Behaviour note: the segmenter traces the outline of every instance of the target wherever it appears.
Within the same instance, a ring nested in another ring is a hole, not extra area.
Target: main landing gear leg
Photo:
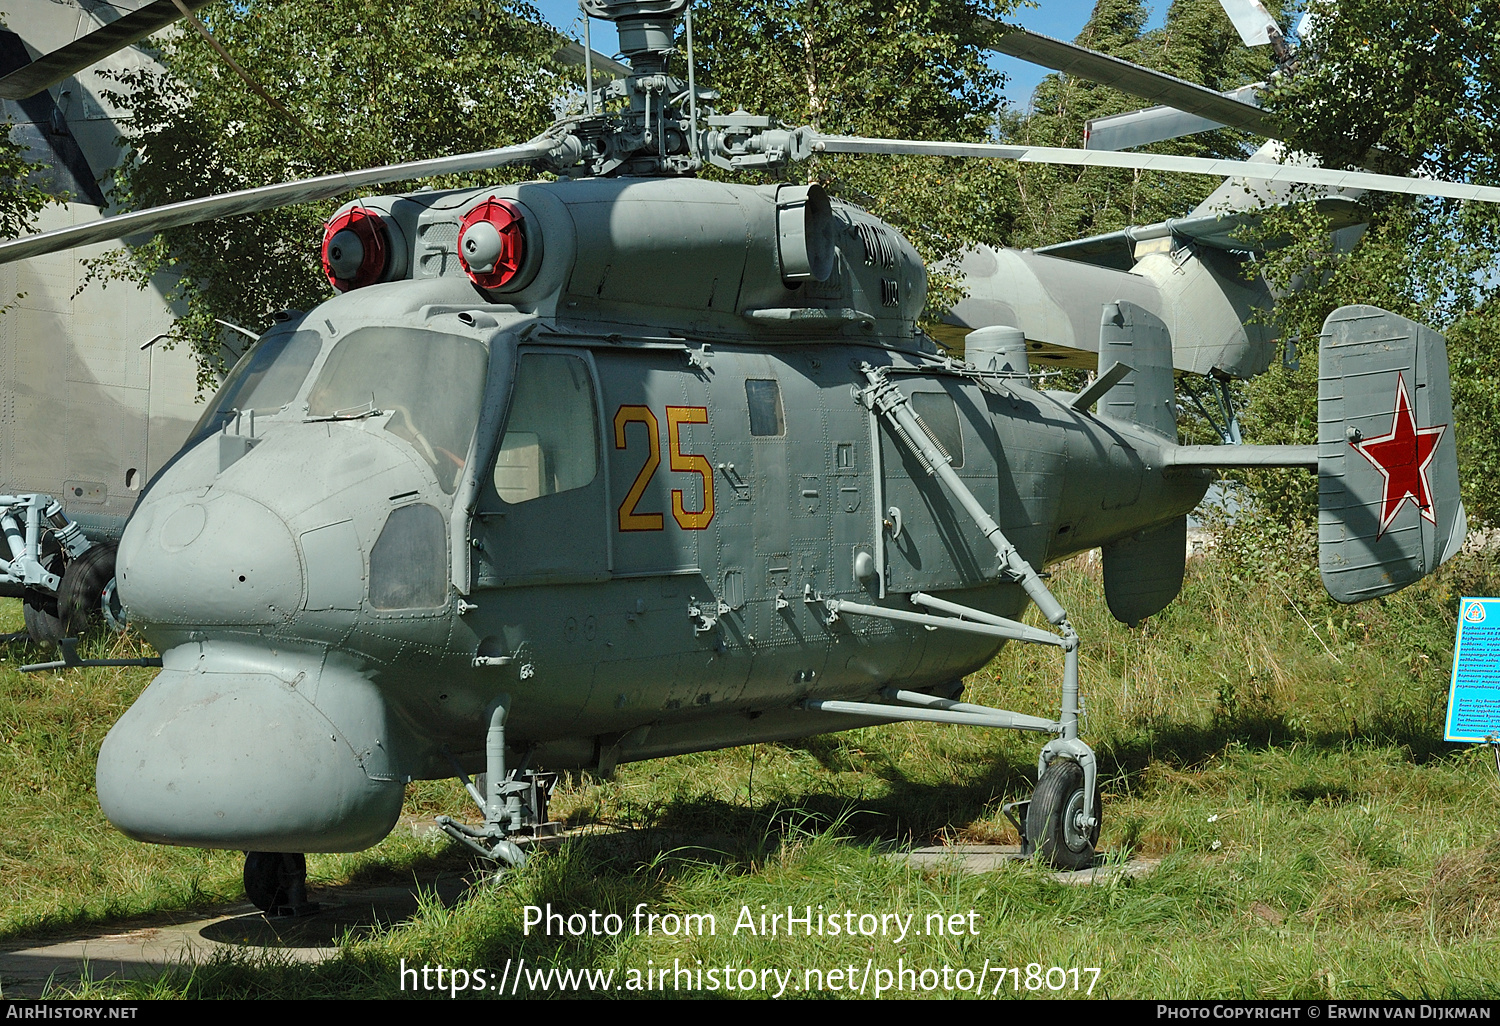
[[[526,852],[510,837],[535,832],[546,818],[546,803],[556,779],[555,774],[522,770],[507,772],[505,728],[509,705],[509,695],[503,695],[492,704],[486,744],[486,771],[480,787],[471,782],[460,767],[455,766],[468,791],[483,812],[485,819],[483,827],[472,827],[445,816],[436,817],[438,826],[453,839],[486,858],[508,867],[520,867],[527,861]]]
[[[1011,804],[1002,809],[1020,831],[1024,854],[1037,853],[1058,869],[1080,869],[1092,866],[1102,818],[1095,753],[1079,736],[1079,639],[1062,605],[952,468],[950,456],[936,445],[911,408],[909,399],[891,379],[890,369],[862,365],[869,387],[858,393],[860,402],[887,422],[893,434],[942,485],[954,514],[965,512],[993,547],[1005,574],[1021,587],[1055,631],[1038,630],[1021,623],[921,593],[908,596],[913,603],[950,616],[939,616],[834,599],[825,600],[832,623],[840,613],[854,613],[1063,648],[1065,658],[1061,708],[1056,721],[886,689],[886,697],[930,707],[919,713],[863,703],[807,700],[803,706],[847,713],[890,715],[894,719],[920,719],[1049,732],[1059,735],[1042,749],[1038,762],[1038,784],[1031,801]]]

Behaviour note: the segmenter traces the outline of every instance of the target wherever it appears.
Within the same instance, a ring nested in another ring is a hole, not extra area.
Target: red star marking
[[[1385,478],[1381,518],[1377,540],[1385,533],[1401,508],[1408,499],[1417,505],[1423,518],[1436,525],[1428,473],[1436,448],[1446,429],[1446,424],[1417,430],[1402,374],[1398,378],[1391,431],[1384,436],[1350,442]]]

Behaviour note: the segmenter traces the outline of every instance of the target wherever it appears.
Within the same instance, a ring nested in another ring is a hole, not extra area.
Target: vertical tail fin
[[[1101,414],[1135,422],[1175,441],[1176,437],[1175,393],[1172,340],[1165,323],[1149,311],[1134,303],[1121,301],[1104,305],[1101,321],[1098,360],[1098,377],[1103,378],[1117,362],[1134,368],[1100,400],[1099,410]]]
[[[1101,324],[1098,371],[1102,379],[1117,362],[1135,368],[1098,401],[1100,414],[1132,421],[1176,442],[1172,341],[1164,323],[1144,308],[1126,301],[1104,305]],[[1166,607],[1179,593],[1183,580],[1186,546],[1186,517],[1179,517],[1168,523],[1102,547],[1106,601],[1114,617],[1131,626]]]
[[[1428,574],[1459,549],[1468,529],[1460,497],[1445,337],[1430,328],[1372,306],[1340,307],[1325,322],[1320,345],[1319,420],[1319,544],[1321,577],[1330,595],[1340,602],[1355,602],[1394,592]]]

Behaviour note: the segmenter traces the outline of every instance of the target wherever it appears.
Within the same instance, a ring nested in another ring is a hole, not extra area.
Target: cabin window
[[[315,331],[297,331],[279,334],[269,334],[253,345],[238,361],[193,431],[194,437],[204,430],[215,430],[223,422],[222,417],[235,410],[267,416],[277,413],[295,398],[322,347],[322,337]]]
[[[785,424],[778,382],[773,379],[748,379],[745,383],[749,415],[751,435],[759,437],[779,437],[785,435]]]
[[[507,426],[499,448],[493,482],[500,499],[512,505],[590,485],[597,475],[599,430],[593,389],[587,364],[578,356],[546,353],[523,353],[520,358]]]
[[[951,466],[955,469],[963,468],[964,460],[963,442],[956,406],[952,397],[946,392],[916,392],[911,395],[911,405],[931,438],[951,458]]]
[[[479,415],[487,369],[487,352],[483,344],[472,338],[406,328],[384,327],[356,330],[334,347],[308,397],[308,416],[315,418],[352,418],[368,413],[389,413],[386,430],[407,442],[430,464],[443,490],[451,495],[463,470]]]

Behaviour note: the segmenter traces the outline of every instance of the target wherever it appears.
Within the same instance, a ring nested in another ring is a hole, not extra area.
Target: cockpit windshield
[[[235,410],[265,416],[277,413],[295,398],[322,347],[322,336],[311,330],[266,335],[240,358],[195,427],[192,438],[207,430],[215,430],[221,425],[223,416]]]
[[[488,359],[486,347],[476,339],[408,328],[374,327],[354,331],[334,347],[308,396],[309,417],[353,417],[368,413],[391,411],[386,429],[411,444],[432,467],[442,488],[451,495],[462,473],[482,402]]]

